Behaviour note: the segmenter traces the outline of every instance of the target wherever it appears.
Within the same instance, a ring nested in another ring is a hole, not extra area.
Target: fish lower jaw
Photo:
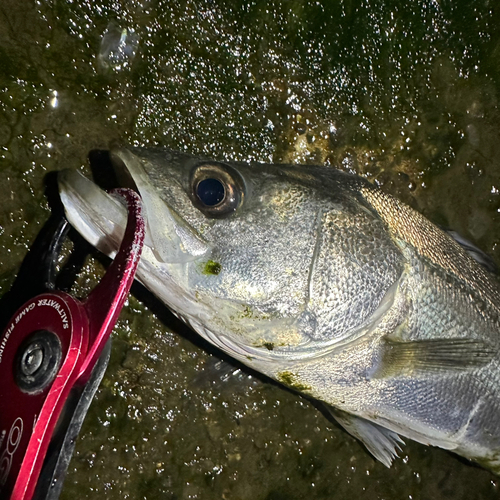
[[[203,322],[196,318],[183,316],[179,313],[178,317],[206,340],[224,352],[245,364],[254,368],[258,365],[258,370],[270,376],[274,377],[274,372],[282,366],[288,366],[290,362],[310,359],[322,356],[336,348],[335,344],[326,347],[318,351],[308,346],[308,342],[292,347],[275,347],[270,343],[264,343],[258,346],[253,345],[243,342],[239,342],[224,334],[216,333],[204,325]]]
[[[216,334],[207,328],[200,322],[193,318],[187,318],[183,316],[179,316],[186,324],[200,335],[206,340],[231,356],[246,364],[258,354],[258,349],[233,342],[226,335]]]

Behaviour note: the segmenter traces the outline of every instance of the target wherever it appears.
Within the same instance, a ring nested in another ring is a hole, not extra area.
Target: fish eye
[[[244,185],[242,179],[235,169],[223,164],[202,164],[195,167],[191,173],[190,186],[191,184],[191,198],[195,206],[204,213],[207,217],[219,218],[227,216],[234,212],[238,208],[242,201],[244,196]]]
[[[196,188],[196,193],[199,199],[204,205],[212,207],[218,205],[224,199],[225,195],[225,188],[222,182],[215,178],[208,178],[200,181]]]

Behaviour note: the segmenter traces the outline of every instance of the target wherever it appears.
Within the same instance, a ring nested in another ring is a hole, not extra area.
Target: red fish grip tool
[[[137,194],[127,189],[118,189],[113,192],[124,199],[128,208],[128,220],[120,249],[101,281],[84,300],[80,301],[65,292],[55,289],[54,281],[56,261],[69,226],[63,215],[49,219],[32,246],[8,295],[24,298],[23,303],[7,322],[0,341],[0,499],[22,500],[58,498],[77,435],[91,401],[103,376],[109,357],[111,332],[125,301],[134,278],[143,245],[145,230],[141,201]],[[3,312],[9,308],[2,303]]]

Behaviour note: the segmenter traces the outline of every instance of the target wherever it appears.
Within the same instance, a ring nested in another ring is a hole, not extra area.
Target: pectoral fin
[[[433,372],[454,371],[464,371],[485,366],[496,356],[496,350],[484,342],[470,339],[436,339],[430,340],[402,341],[386,338],[383,342],[381,352],[380,362],[372,377],[379,378],[401,375],[409,375],[428,374]]]
[[[394,458],[398,457],[398,451],[402,451],[400,445],[405,443],[397,433],[387,429],[367,420],[340,410],[330,406],[324,405],[328,412],[347,432],[362,442],[372,455],[386,466],[390,467]]]

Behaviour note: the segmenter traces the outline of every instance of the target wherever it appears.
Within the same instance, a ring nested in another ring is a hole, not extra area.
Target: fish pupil
[[[196,192],[198,197],[203,204],[207,206],[215,206],[219,204],[224,199],[225,195],[225,188],[222,182],[217,179],[213,178],[209,178],[201,181],[198,184]]]

